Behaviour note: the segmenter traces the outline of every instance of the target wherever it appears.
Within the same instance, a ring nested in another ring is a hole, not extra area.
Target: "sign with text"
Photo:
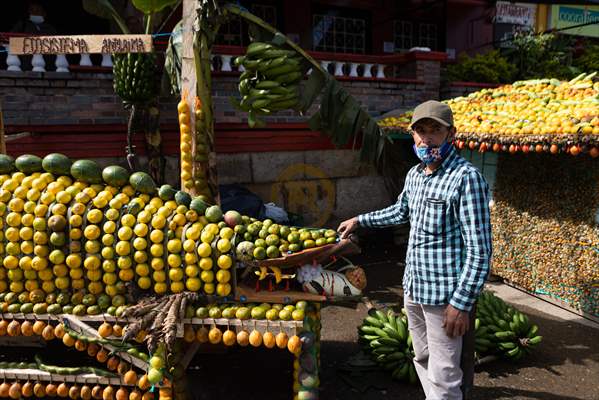
[[[153,47],[151,35],[80,35],[76,36],[42,36],[20,37],[11,37],[9,42],[10,46],[10,53],[15,54],[76,54],[87,53],[91,54],[116,53],[144,53],[151,52]]]
[[[592,37],[599,37],[599,6],[587,6],[565,5],[554,5],[551,9],[551,29],[562,29],[578,25],[588,24],[575,28],[563,30],[559,33]]]
[[[533,5],[521,3],[513,3],[506,1],[497,1],[496,6],[495,23],[506,23],[520,25],[533,26],[535,22],[536,10],[537,5]]]

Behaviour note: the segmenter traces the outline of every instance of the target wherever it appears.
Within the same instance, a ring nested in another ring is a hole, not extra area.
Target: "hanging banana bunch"
[[[252,42],[247,48],[246,55],[235,58],[235,65],[244,67],[245,71],[239,77],[239,91],[242,97],[236,104],[240,109],[249,113],[248,120],[250,127],[258,126],[263,123],[256,118],[257,115],[268,115],[274,112],[289,109],[299,109],[300,99],[299,85],[306,71],[302,57],[294,51],[285,49],[272,43],[258,42]]]
[[[156,76],[157,71],[156,66],[156,57],[155,53],[129,53],[125,54],[113,54],[113,83],[115,92],[124,102],[134,104],[146,103],[154,99],[158,93],[158,88]]]

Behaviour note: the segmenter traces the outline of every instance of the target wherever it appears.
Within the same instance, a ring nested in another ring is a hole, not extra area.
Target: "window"
[[[394,21],[394,40],[395,50],[408,50],[413,47],[413,25],[411,21],[396,20],[398,21]]]
[[[435,50],[437,46],[437,25],[429,23],[419,23],[419,31],[418,46],[423,47],[427,47],[431,49],[431,50]]]
[[[320,51],[346,53],[357,53],[364,54],[366,51],[366,19],[344,17],[320,14],[313,14],[313,50]]]
[[[461,150],[461,156],[472,163],[482,174],[488,184],[492,196],[496,179],[497,161],[497,154],[493,152],[487,152],[481,153],[477,151],[465,150]]]
[[[251,4],[251,13],[260,18],[272,26],[277,28],[277,11],[275,6],[260,4]]]

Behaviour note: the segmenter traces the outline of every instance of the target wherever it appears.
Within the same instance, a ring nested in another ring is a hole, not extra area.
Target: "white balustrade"
[[[113,66],[111,54],[103,53],[102,56],[101,66],[104,67],[108,67],[112,68]]]
[[[337,76],[344,76],[343,66],[345,65],[345,62],[339,61],[335,63],[335,70],[334,75]]]
[[[221,67],[221,71],[227,72],[231,72],[232,71],[231,64],[232,56],[230,55],[221,55],[221,63],[222,61]]]
[[[68,60],[67,60],[65,55],[63,54],[59,54],[56,58],[55,64],[56,68],[56,72],[69,72],[69,68],[68,70],[69,65]]]
[[[7,45],[3,47],[7,50],[7,59],[6,57],[7,69],[9,71],[22,71],[21,66],[21,61],[18,55],[14,55],[10,53],[9,46]]]
[[[385,78],[384,70],[385,66],[386,65],[378,64],[377,65],[377,73],[376,78],[383,79]]]
[[[363,77],[366,78],[372,78],[372,74],[371,71],[373,66],[374,65],[370,63],[366,63],[365,65],[364,63],[364,68]]]
[[[350,71],[349,76],[352,77],[358,77],[358,66],[361,64],[357,63],[352,63],[354,62],[350,63]]]
[[[80,62],[79,66],[93,66],[93,64],[91,60],[90,55],[86,53],[82,53],[81,55]]]
[[[42,54],[34,54],[31,62],[33,69],[31,69],[35,72],[44,72],[46,71],[45,66],[45,61]]]

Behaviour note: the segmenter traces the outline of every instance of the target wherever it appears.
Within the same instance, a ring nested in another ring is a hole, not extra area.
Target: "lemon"
[[[162,243],[164,239],[164,234],[162,230],[155,229],[151,231],[150,236],[150,240],[154,243]]]
[[[92,254],[100,252],[101,248],[101,244],[99,241],[95,240],[88,240],[85,244],[84,248],[87,253],[91,253]]]
[[[19,268],[24,271],[28,271],[32,270],[31,261],[32,261],[31,257],[25,256],[24,256],[19,259]],[[34,273],[36,272],[34,271],[33,271]]]
[[[35,256],[32,260],[32,268],[38,272],[43,270],[47,268],[48,264],[48,260],[46,258]]]
[[[167,283],[159,282],[154,284],[154,292],[157,294],[165,294],[168,288],[166,284]]]
[[[28,227],[24,227],[20,229],[19,233],[19,237],[23,240],[28,241],[26,240],[31,240],[33,237],[34,232],[32,228]]]
[[[216,286],[216,291],[217,295],[222,296],[227,296],[230,294],[232,289],[230,284],[226,283],[218,283]]]
[[[134,229],[134,232],[136,236],[141,237],[145,237],[148,233],[148,229],[149,231],[148,225],[145,223],[137,223]]]
[[[48,258],[54,264],[61,264],[65,262],[65,254],[60,250],[56,249],[51,252]]]
[[[178,239],[172,239],[167,242],[167,250],[171,253],[177,253],[181,252],[182,246],[181,241]]]
[[[127,282],[133,280],[135,276],[134,270],[132,269],[121,269],[119,272],[119,278],[123,281]]]
[[[106,219],[107,219],[110,221],[116,221],[119,217],[119,212],[118,210],[114,208],[109,208],[111,209],[106,210],[105,215]]]
[[[99,281],[102,279],[103,273],[104,272],[99,269],[95,270],[90,270],[86,271],[86,274],[85,274],[88,280],[93,281]]]
[[[102,263],[102,267],[103,271],[108,272],[114,272],[116,269],[116,262],[113,260],[104,260]]]
[[[116,283],[117,279],[117,275],[114,273],[104,273],[102,276],[102,280],[104,284],[109,285],[113,285]]]
[[[186,265],[196,264],[198,262],[198,258],[196,254],[195,253],[187,252],[184,256],[184,260]]]
[[[164,250],[163,246],[161,244],[155,243],[157,244],[153,244],[150,248],[150,252],[153,257],[162,257]]]
[[[171,268],[168,273],[170,281],[179,281],[183,280],[184,274],[184,273],[182,268]]]
[[[150,288],[152,284],[152,282],[150,278],[148,277],[140,277],[137,279],[137,283],[140,288],[144,290],[146,290]]]
[[[152,258],[151,262],[150,264],[153,270],[160,270],[164,269],[164,262],[162,258]]]
[[[226,270],[230,268],[231,268],[233,262],[231,256],[227,255],[220,255],[217,261],[217,265],[222,269]]]
[[[183,282],[181,281],[173,281],[175,282],[171,282],[170,289],[172,293],[180,293],[184,291],[185,290],[185,286]]]
[[[200,269],[207,271],[212,269],[213,263],[212,259],[208,257],[205,257],[200,260],[199,265]]]
[[[133,247],[137,250],[143,250],[147,248],[148,244],[146,240],[142,237],[138,237],[134,239],[133,243]]]
[[[91,240],[95,240],[99,238],[101,233],[101,232],[100,228],[96,225],[91,224],[91,225],[86,226],[83,232],[84,235],[86,239]]]
[[[200,271],[197,265],[192,265],[187,265],[185,268],[185,275],[190,278],[196,277],[199,275]]]
[[[85,286],[85,280],[83,279],[72,279],[71,283],[71,287],[76,290],[79,290],[84,288]]]
[[[208,283],[212,283],[214,280],[214,275],[213,271],[209,270],[203,270],[200,274],[200,279],[204,282]]]
[[[49,253],[49,247],[44,245],[36,245],[34,248],[34,254],[39,257],[47,257]]]
[[[157,270],[152,273],[152,279],[156,282],[165,282],[166,280],[166,274],[164,270]]]
[[[122,256],[118,258],[117,263],[118,268],[123,269],[131,269],[132,265],[132,260],[130,257],[126,256]]]
[[[71,227],[78,227],[82,225],[83,224],[83,220],[82,216],[75,214],[69,218],[69,223]],[[39,229],[35,228],[38,230],[42,230],[43,229]],[[42,218],[37,218],[40,219]]]
[[[182,265],[182,261],[180,255],[178,254],[169,254],[167,258],[167,263],[169,266],[174,268],[179,267]]]
[[[151,222],[152,227],[156,229],[163,229],[166,224],[166,219],[164,216],[160,215],[154,215]]]
[[[195,248],[195,241],[190,239],[188,239],[183,242],[183,250],[184,250],[189,253],[194,252]]]
[[[130,227],[130,228],[134,226],[136,222],[136,219],[134,215],[130,214],[126,214],[121,217],[121,223],[123,226]]]
[[[84,273],[83,274],[83,269],[79,268],[69,269],[69,275],[73,280],[77,279],[81,279],[83,277]]]
[[[110,234],[104,234],[102,237],[102,244],[105,246],[111,246],[114,244],[115,240],[114,236]]]
[[[90,282],[88,285],[88,291],[92,294],[97,295],[101,294],[104,290],[103,285],[101,282],[97,281],[95,282]]]
[[[38,189],[34,188],[33,188],[28,191],[26,196],[28,200],[35,201],[36,201],[40,198],[41,194],[41,193]]]
[[[148,257],[147,252],[140,250],[138,250],[134,252],[134,254],[133,258],[136,263],[144,263],[148,261]]]
[[[201,286],[201,280],[197,278],[193,277],[195,278],[188,278],[185,283],[187,290],[196,292],[200,290]]]
[[[208,257],[211,255],[212,250],[209,243],[202,242],[198,247],[197,252],[199,256],[203,258]]]
[[[65,262],[69,268],[78,268],[80,267],[82,262],[81,257],[79,254],[70,254],[66,257]]]
[[[85,269],[90,270],[97,270],[101,267],[101,262],[99,257],[95,255],[89,255],[91,256],[87,256],[83,263]]]
[[[205,283],[204,286],[204,292],[207,294],[214,294],[215,290],[215,285],[212,283]]]
[[[216,278],[217,282],[222,283],[227,283],[229,282],[231,278],[231,273],[227,270],[221,269],[219,270],[218,270],[216,274]]]
[[[222,253],[226,253],[230,251],[231,249],[231,242],[227,239],[223,238],[218,240],[217,245],[218,250]]]
[[[69,236],[71,240],[77,240],[81,239],[83,235],[83,231],[81,229],[77,228],[72,228],[69,232]]]
[[[120,256],[124,256],[130,254],[131,250],[131,247],[129,242],[124,240],[122,240],[116,243],[115,249],[116,253]]]
[[[91,209],[87,214],[87,219],[90,223],[94,224],[98,224],[102,221],[103,217],[102,211],[98,209]]]
[[[204,229],[200,235],[200,239],[203,243],[210,244],[214,239],[214,234],[205,228]]]
[[[230,240],[234,235],[234,230],[229,227],[225,227],[220,230],[220,234],[221,238],[224,238]]]
[[[128,226],[123,226],[118,230],[117,234],[118,238],[122,241],[126,241],[130,240],[133,235],[133,230]]]
[[[143,277],[148,276],[150,272],[150,268],[148,264],[144,263],[141,263],[136,265],[135,270],[136,274]]]
[[[12,227],[16,227],[20,225],[21,223],[21,214],[18,212],[10,212],[6,217],[6,221],[8,225]]]

